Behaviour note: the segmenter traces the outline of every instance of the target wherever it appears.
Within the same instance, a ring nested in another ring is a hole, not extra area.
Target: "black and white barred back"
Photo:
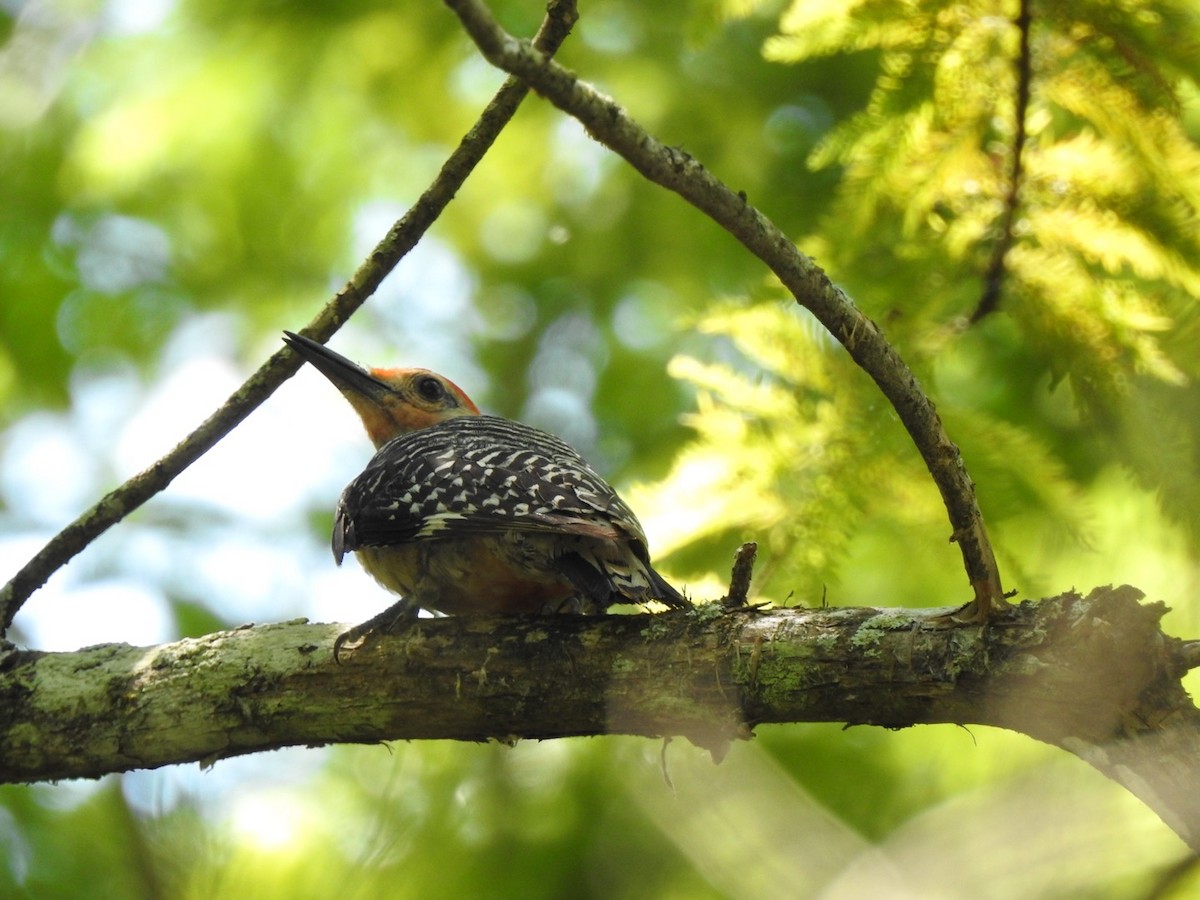
[[[687,606],[687,601],[651,568],[644,532],[637,518],[615,491],[573,448],[555,436],[511,420],[483,415],[454,418],[395,438],[382,447],[360,475],[342,493],[335,516],[332,548],[339,563],[347,550],[513,532],[561,535],[574,546],[593,541],[606,546],[623,545],[631,553],[630,566],[612,566],[612,553],[586,554],[587,566],[632,600],[657,599],[672,607]],[[593,577],[591,572],[571,572],[572,581]],[[564,567],[578,563],[564,559]]]

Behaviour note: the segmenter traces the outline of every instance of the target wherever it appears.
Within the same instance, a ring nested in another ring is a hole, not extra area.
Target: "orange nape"
[[[429,427],[459,416],[478,416],[481,412],[460,387],[445,377],[424,368],[365,368],[312,339],[292,332],[284,332],[285,343],[332,382],[355,408],[376,448],[401,435]]]
[[[377,448],[397,436],[431,426],[458,416],[480,415],[480,411],[461,388],[445,377],[424,368],[373,368],[365,371],[373,383],[365,387],[360,383],[331,379],[358,413],[371,440]]]

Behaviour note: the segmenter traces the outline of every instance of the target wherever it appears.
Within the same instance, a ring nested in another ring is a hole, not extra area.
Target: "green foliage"
[[[1200,25],[1191,0],[1033,4],[1029,138],[999,311],[969,326],[1004,219],[1014,136],[1016,2],[700,0],[680,7],[609,0],[586,4],[561,60],[615,97],[659,137],[692,153],[776,220],[883,326],[930,393],[972,473],[1008,585],[1027,595],[1126,580],[1171,605],[1171,632],[1195,636],[1200,546],[1200,217]],[[177,440],[338,286],[425,185],[501,79],[478,59],[446,9],[426,2],[288,3],[186,2],[156,5],[65,6],[57,22],[38,21],[35,3],[0,14],[0,556],[13,568],[103,490]],[[1182,845],[1122,791],[1017,736],[945,728],[889,732],[814,725],[770,728],[718,766],[680,741],[669,747],[665,785],[656,744],[619,739],[498,747],[427,745],[300,751],[72,786],[12,787],[0,793],[0,894],[18,896],[382,895],[679,897],[856,894],[1063,896],[1147,894]],[[561,432],[628,490],[664,569],[702,601],[723,593],[732,550],[748,538],[761,544],[753,598],[800,604],[943,605],[967,600],[967,584],[934,487],[895,416],[842,350],[730,238],[642,179],[532,96],[421,246],[335,340],[352,357],[443,367],[489,409]],[[368,454],[339,400],[302,375],[138,517],[88,550],[19,614],[14,638],[47,646],[81,620],[96,623],[80,640],[153,641],[291,615],[364,620],[387,600],[349,564],[335,574],[325,541],[333,499]],[[494,3],[508,28],[530,34],[541,4]],[[158,603],[165,632],[147,631],[147,607],[117,610],[114,598],[137,594]]]
[[[1118,404],[1119,378],[1134,370],[1174,381],[1195,370],[1195,357],[1163,342],[1160,335],[1190,307],[1200,285],[1200,245],[1194,223],[1200,199],[1200,152],[1179,121],[1180,91],[1200,74],[1195,7],[1191,3],[1057,4],[1035,7],[1031,34],[1033,78],[1016,249],[1009,262],[1009,310],[1024,324],[1028,337],[1053,350],[1060,372],[1086,386],[1089,401]],[[834,130],[811,157],[813,166],[841,165],[846,169],[836,216],[853,225],[854,241],[837,255],[843,266],[877,246],[927,264],[979,266],[994,243],[1008,177],[1014,118],[1016,27],[995,3],[796,3],[782,19],[780,35],[766,43],[768,57],[792,63],[823,54],[878,50],[879,77],[867,108]]]
[[[1132,429],[1153,397],[1180,408],[1195,404],[1197,365],[1197,301],[1200,291],[1200,150],[1180,115],[1186,98],[1193,97],[1200,71],[1200,18],[1193,3],[1033,4],[1030,36],[1032,85],[1013,247],[1005,259],[1002,306],[1019,331],[1003,336],[1025,346],[1024,362],[1051,390],[1065,391],[1082,409],[1076,434],[1104,444]],[[984,291],[979,281],[999,237],[1012,162],[1017,42],[1014,3],[809,3],[793,3],[765,48],[768,57],[793,64],[833,54],[871,52],[879,70],[867,107],[838,125],[811,154],[810,165],[843,169],[837,202],[809,244],[858,301],[880,317],[916,368],[943,352]],[[1150,485],[1163,488],[1166,471],[1185,472],[1193,482],[1200,435],[1192,417],[1174,417],[1182,425],[1148,454],[1126,439],[1106,449]],[[1062,430],[1025,405],[990,410],[1040,441],[1063,440]],[[1200,538],[1200,506],[1168,502],[1168,510]],[[1083,480],[1092,473],[1077,468],[1068,474]],[[1172,496],[1184,479],[1170,478]]]
[[[697,411],[685,419],[697,436],[678,456],[671,474],[659,487],[640,498],[639,507],[667,511],[687,510],[688,515],[668,514],[650,524],[663,550],[687,547],[677,564],[703,566],[725,559],[720,549],[751,538],[761,540],[759,590],[779,601],[794,593],[793,603],[820,604],[824,586],[835,580],[849,542],[863,521],[915,487],[911,462],[896,457],[915,456],[893,421],[890,441],[866,428],[863,418],[873,402],[845,354],[834,348],[810,318],[774,299],[749,305],[723,304],[698,322],[700,332],[728,337],[740,358],[708,364],[687,356],[675,359],[670,373],[690,383],[697,392]]]

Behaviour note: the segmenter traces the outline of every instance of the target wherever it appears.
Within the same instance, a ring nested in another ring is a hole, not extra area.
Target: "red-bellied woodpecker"
[[[689,602],[651,567],[644,532],[634,513],[574,449],[550,434],[507,419],[483,415],[463,391],[446,378],[424,369],[365,369],[311,339],[285,331],[285,342],[329,379],[356,409],[378,451],[365,470],[346,487],[336,507],[331,546],[339,565],[346,551],[354,551],[367,572],[403,599],[378,616],[338,637],[333,650],[413,618],[419,608],[450,614],[578,612],[599,614],[613,604],[657,601],[676,609]]]

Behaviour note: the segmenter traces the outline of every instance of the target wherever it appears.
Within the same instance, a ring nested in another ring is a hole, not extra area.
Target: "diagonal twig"
[[[957,446],[949,439],[931,401],[920,388],[915,377],[879,329],[774,223],[748,202],[744,194],[735,193],[686,152],[665,145],[646,132],[622,107],[528,44],[503,31],[481,0],[446,0],[489,63],[520,78],[558,108],[580,121],[592,137],[622,157],[647,179],[674,192],[714,220],[771,269],[789,291],[842,343],[858,365],[871,376],[898,414],[922,456],[940,492],[952,526],[951,540],[958,541],[974,596],[970,614],[985,622],[994,608],[1006,606],[999,571],[971,482]]]
[[[58,533],[0,589],[0,635],[4,635],[22,604],[53,574],[101,534],[150,499],[223,438],[298,370],[301,359],[286,348],[272,355],[226,402],[162,458],[118,487]],[[341,289],[301,333],[325,342],[356,311],[432,225],[512,117],[529,88],[515,77],[507,79],[443,166],[429,188],[384,237]],[[551,57],[570,32],[578,17],[575,0],[550,0],[545,18],[532,44]]]
[[[993,249],[991,258],[983,279],[983,293],[977,306],[969,318],[972,325],[998,309],[1005,273],[1006,259],[1014,241],[1013,229],[1019,205],[1027,130],[1026,119],[1032,80],[1032,64],[1030,34],[1032,25],[1031,0],[1021,0],[1016,23],[1020,37],[1017,65],[1017,77],[1014,110],[1014,133],[1008,189],[1005,199],[1000,235]]]

